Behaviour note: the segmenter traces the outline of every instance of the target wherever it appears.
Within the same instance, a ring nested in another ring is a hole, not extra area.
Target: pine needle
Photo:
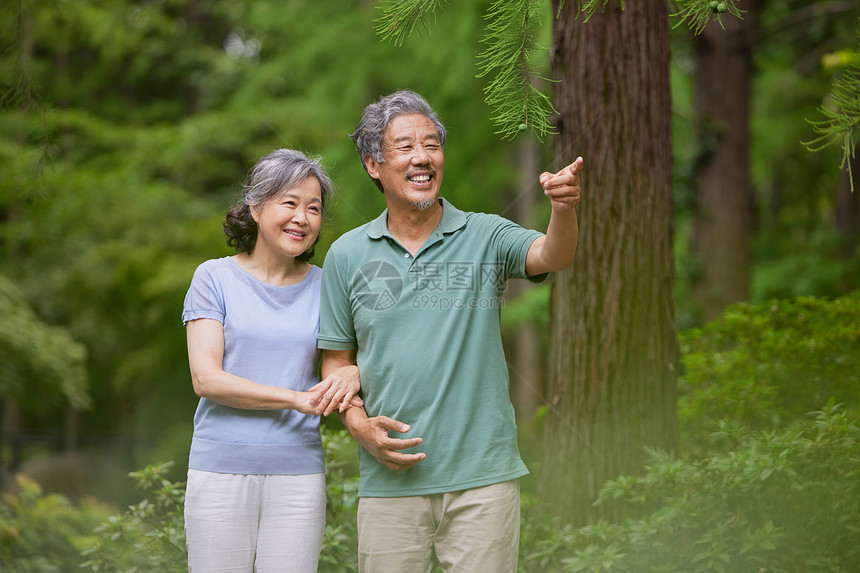
[[[687,23],[688,27],[696,34],[701,33],[709,22],[716,21],[723,27],[722,16],[728,14],[741,19],[743,11],[735,6],[734,0],[676,0],[676,4],[680,5],[680,10],[670,16],[674,18],[679,16],[680,20],[674,27]]]
[[[389,40],[399,46],[413,33],[419,24],[424,24],[427,28],[426,19],[429,15],[435,15],[436,10],[447,4],[447,0],[379,0],[378,6],[382,14],[376,21],[376,32],[384,40]]]
[[[478,57],[479,72],[478,77],[492,76],[492,80],[484,89],[486,103],[494,110],[493,121],[497,129],[496,133],[509,140],[519,133],[529,129],[540,139],[554,131],[549,118],[555,111],[549,97],[534,86],[533,81],[542,78],[531,71],[530,59],[538,48],[535,36],[538,3],[533,0],[496,0],[491,5],[485,17],[487,21],[486,35],[482,40],[486,47]]]
[[[841,167],[847,170],[852,193],[854,189],[851,161],[855,155],[857,131],[860,126],[860,66],[855,65],[848,68],[841,77],[835,80],[830,96],[833,106],[821,105],[818,109],[824,119],[807,121],[819,136],[802,144],[810,151],[819,151],[831,145],[840,145],[843,152]]]

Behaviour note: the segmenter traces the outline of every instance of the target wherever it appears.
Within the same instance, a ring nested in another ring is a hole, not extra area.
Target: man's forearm
[[[345,351],[323,350],[321,364],[321,375],[323,379],[341,367],[352,365],[356,365],[355,351],[351,350]]]
[[[532,244],[529,250],[526,261],[526,272],[528,276],[534,276],[550,272],[560,271],[570,266],[574,258],[578,240],[578,226],[575,210],[571,208],[568,212],[553,212],[545,235],[537,238]]]
[[[578,242],[578,222],[575,208],[567,211],[552,213],[547,230],[544,246],[544,254],[546,265],[550,267],[552,271],[558,271],[567,268],[574,260]]]
[[[358,430],[362,425],[368,419],[368,415],[363,407],[352,406],[342,412],[338,412],[338,415],[341,421],[353,437],[355,439],[359,442]]]

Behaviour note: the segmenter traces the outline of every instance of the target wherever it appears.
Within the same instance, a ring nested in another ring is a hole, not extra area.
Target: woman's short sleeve
[[[195,271],[184,301],[182,316],[183,324],[196,319],[207,318],[217,320],[223,324],[225,317],[224,295],[216,272],[216,268],[212,261],[207,261],[199,266]]]

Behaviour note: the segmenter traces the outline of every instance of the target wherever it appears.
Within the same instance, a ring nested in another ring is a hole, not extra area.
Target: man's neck
[[[413,207],[405,210],[393,210],[389,207],[387,222],[388,229],[392,236],[414,256],[427,239],[433,232],[441,220],[443,209],[441,202],[437,200],[431,207],[421,210]]]

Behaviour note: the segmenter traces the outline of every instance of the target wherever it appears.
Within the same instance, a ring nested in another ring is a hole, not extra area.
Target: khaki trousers
[[[518,479],[484,487],[448,493],[409,497],[385,498],[364,497],[359,500],[358,515],[359,572],[364,573],[430,573],[437,563],[445,573],[517,573],[520,518],[520,496]]]

